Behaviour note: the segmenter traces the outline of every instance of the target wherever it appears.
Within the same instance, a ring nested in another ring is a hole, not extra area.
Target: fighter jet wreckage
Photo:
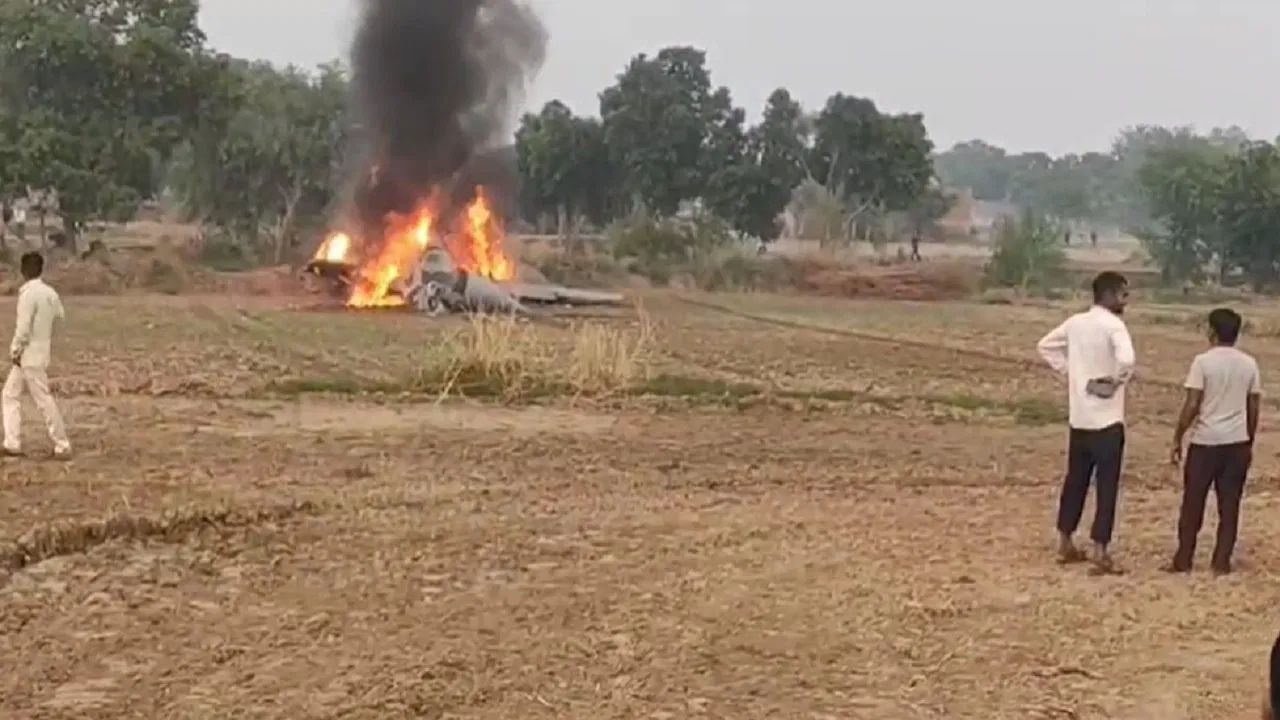
[[[407,307],[432,317],[448,313],[503,313],[529,315],[533,308],[601,306],[618,306],[624,304],[624,297],[617,293],[570,288],[554,284],[521,282],[517,280],[497,281],[458,267],[445,248],[434,246],[429,248],[403,279],[398,278],[389,283],[386,289],[386,301],[377,304],[388,307]],[[342,261],[318,258],[307,264],[306,271],[327,281],[332,292],[339,296],[351,296],[353,287],[361,281],[359,266]]]

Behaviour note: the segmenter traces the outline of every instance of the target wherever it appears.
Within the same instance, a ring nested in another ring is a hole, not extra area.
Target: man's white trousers
[[[70,452],[70,446],[62,416],[50,392],[46,369],[42,367],[22,367],[12,366],[0,397],[3,415],[4,449],[13,452],[21,452],[21,400],[24,390],[29,393],[34,403],[42,415],[57,454]]]

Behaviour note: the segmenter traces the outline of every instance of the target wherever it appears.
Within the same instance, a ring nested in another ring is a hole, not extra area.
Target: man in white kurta
[[[43,417],[54,448],[55,458],[69,458],[71,449],[61,414],[49,390],[47,371],[51,357],[51,342],[55,321],[64,318],[64,310],[58,293],[42,280],[43,258],[39,253],[27,253],[21,257],[21,272],[26,281],[19,290],[17,306],[17,320],[10,350],[11,366],[2,394],[4,453],[10,456],[21,456],[21,401],[24,390],[29,394]]]

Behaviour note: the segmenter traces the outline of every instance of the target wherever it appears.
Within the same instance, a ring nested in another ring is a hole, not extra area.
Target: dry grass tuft
[[[647,380],[648,361],[653,339],[653,328],[647,316],[641,313],[638,330],[632,332],[601,324],[585,324],[574,327],[574,344],[568,365],[568,381],[577,394],[598,396],[609,395],[626,391]]]
[[[477,315],[471,317],[466,326],[429,352],[417,379],[417,390],[437,393],[442,398],[451,395],[495,398],[511,403],[559,394],[597,397],[627,390],[644,378],[653,333],[648,320],[642,317],[638,331],[631,331],[600,324],[573,325],[567,354],[554,339],[538,332],[536,326],[511,316]]]
[[[532,326],[511,316],[495,316],[474,314],[463,329],[453,333],[429,352],[417,380],[418,389],[437,393],[441,398],[451,395],[495,397],[510,403],[546,392],[544,367],[549,364],[548,349],[537,337]]]

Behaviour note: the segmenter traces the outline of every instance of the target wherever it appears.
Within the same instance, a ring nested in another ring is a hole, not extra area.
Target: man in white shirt
[[[11,368],[0,397],[3,413],[4,455],[21,456],[21,397],[25,388],[43,416],[54,447],[54,458],[69,459],[71,450],[61,414],[49,391],[47,373],[51,355],[51,344],[54,322],[64,317],[65,313],[57,291],[42,281],[43,259],[39,253],[26,253],[20,258],[21,272],[26,281],[20,288],[17,306],[17,321],[10,349]]]
[[[1232,556],[1237,538],[1240,508],[1258,426],[1262,388],[1259,368],[1254,358],[1235,347],[1243,322],[1240,315],[1230,309],[1216,309],[1209,314],[1209,336],[1212,348],[1193,359],[1185,385],[1186,396],[1173,439],[1172,457],[1175,464],[1182,462],[1184,437],[1191,431],[1184,470],[1184,491],[1178,530],[1179,546],[1169,570],[1182,573],[1192,570],[1198,533],[1202,526],[1206,500],[1211,486],[1216,492],[1219,517],[1216,545],[1211,566],[1217,575],[1230,573]]]
[[[1116,571],[1108,550],[1113,533],[1125,442],[1125,386],[1131,377],[1136,363],[1133,345],[1122,316],[1129,297],[1127,280],[1119,273],[1103,272],[1093,280],[1093,307],[1070,318],[1041,339],[1036,349],[1048,365],[1067,379],[1069,398],[1069,438],[1066,474],[1060,500],[1057,525],[1060,535],[1060,558],[1063,563],[1083,562],[1087,556],[1074,545],[1073,537],[1081,519],[1090,483],[1096,474],[1097,493],[1096,514],[1090,537],[1094,544],[1093,560],[1096,573],[1112,573]]]

